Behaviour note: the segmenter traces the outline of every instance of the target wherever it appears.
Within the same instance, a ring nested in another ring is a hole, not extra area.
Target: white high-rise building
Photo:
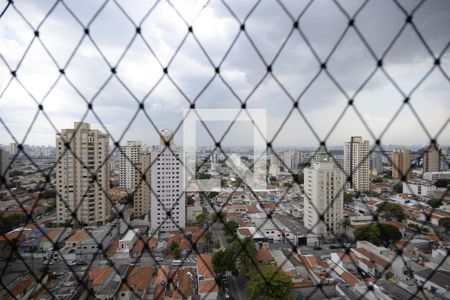
[[[340,232],[341,224],[343,217],[343,191],[345,183],[345,177],[342,171],[334,162],[324,150],[320,150],[316,156],[315,160],[312,165],[304,170],[304,187],[305,191],[304,216],[304,226],[315,234],[325,237],[330,237]],[[323,221],[320,220],[320,215],[323,215]]]
[[[218,163],[218,154],[216,150],[214,150],[211,155],[211,168],[210,168],[213,172],[217,171],[218,167],[217,169]]]
[[[140,163],[141,154],[142,150],[142,143],[139,141],[127,141],[126,145],[121,146],[120,155],[120,166],[119,187],[128,191],[129,192],[134,192],[137,184],[135,181],[135,173]]]
[[[173,131],[165,128],[161,133],[160,146],[153,148],[150,155],[151,165],[151,205],[150,203],[151,226],[151,230],[172,231],[185,227],[185,219],[186,211],[184,187],[184,169],[182,164],[183,160],[183,150],[173,145]]]
[[[356,136],[355,137],[351,137],[351,141],[345,143],[344,150],[344,169],[346,176],[350,176],[352,181],[348,182],[348,187],[356,191],[369,191],[369,164],[370,160],[369,153],[369,140],[363,140],[362,137]]]
[[[110,211],[110,203],[108,199],[109,191],[109,164],[104,162],[108,158],[109,150],[109,135],[101,132],[95,129],[90,129],[90,124],[86,123],[75,122],[74,129],[63,129],[56,139],[56,150],[57,158],[56,177],[57,199],[57,221],[59,224],[66,223],[74,223],[78,222],[91,225],[104,224],[109,217]],[[66,143],[68,143],[70,150],[66,150]]]

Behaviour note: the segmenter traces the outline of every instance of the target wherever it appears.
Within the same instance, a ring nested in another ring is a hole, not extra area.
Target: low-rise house
[[[46,233],[46,235],[43,235],[40,241],[40,250],[45,251],[47,251],[55,247],[53,246],[55,245],[64,242],[65,239],[67,239],[71,232],[69,228],[65,228],[63,229],[54,229]]]
[[[215,300],[218,296],[219,288],[215,280],[215,276],[214,267],[212,263],[212,256],[208,254],[197,255],[197,267],[198,289],[198,293],[201,299],[210,300]]]
[[[75,249],[76,259],[77,261],[82,262],[91,261],[95,257],[103,258],[105,248],[107,250],[113,239],[117,235],[117,231],[115,226],[109,224],[98,228],[81,230],[77,232],[66,240],[65,247],[71,247]]]
[[[126,280],[120,287],[118,291],[117,300],[143,299],[148,299],[148,298],[152,291],[153,267],[149,266],[135,266],[130,268],[125,278]]]
[[[439,294],[446,298],[450,298],[450,273],[437,270],[433,270],[428,268],[421,271],[414,273],[414,278],[416,281],[417,285],[423,286],[423,288],[429,291],[434,294]]]
[[[129,229],[123,238],[118,241],[118,247],[116,255],[116,258],[122,258],[122,259],[130,257],[131,251],[139,237],[137,235],[139,231],[138,229]]]

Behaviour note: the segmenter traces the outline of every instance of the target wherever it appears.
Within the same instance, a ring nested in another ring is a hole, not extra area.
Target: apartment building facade
[[[61,224],[66,223],[78,223],[93,225],[104,224],[109,217],[110,211],[110,203],[108,199],[109,191],[109,165],[106,161],[109,153],[109,135],[101,132],[96,129],[91,129],[89,123],[75,122],[73,129],[62,129],[61,133],[56,136],[56,150],[57,158],[56,177],[57,199],[57,223]]]
[[[320,151],[317,155],[311,167],[305,168],[304,175],[305,202],[304,205],[304,226],[316,235],[324,237],[331,237],[340,231],[341,222],[343,218],[343,191],[345,183],[344,175],[341,169],[337,167],[331,157],[325,151]],[[323,218],[321,221],[321,214]]]
[[[359,136],[351,137],[351,142],[346,142],[344,146],[344,169],[345,173],[350,179],[347,184],[348,187],[356,191],[369,191],[369,140],[363,140],[363,138]]]
[[[185,227],[186,209],[184,187],[184,169],[182,164],[183,158],[183,150],[173,144],[173,131],[165,128],[160,134],[160,146],[153,149],[150,154],[151,164],[151,188],[152,188],[150,209],[151,223],[151,230],[168,231],[173,231]]]

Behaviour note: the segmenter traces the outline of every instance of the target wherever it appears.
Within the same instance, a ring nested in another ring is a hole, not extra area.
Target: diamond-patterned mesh
[[[164,207],[163,202],[151,187],[147,174],[153,164],[144,169],[134,163],[121,146],[137,127],[137,122],[145,122],[145,130],[159,133],[164,126],[153,115],[152,109],[159,105],[167,107],[168,111],[187,106],[190,115],[219,93],[228,94],[231,102],[223,104],[251,117],[247,110],[254,107],[281,110],[280,121],[269,125],[274,134],[266,140],[268,153],[272,153],[291,176],[288,185],[274,207],[263,210],[267,218],[257,227],[258,232],[266,223],[283,232],[273,220],[283,200],[303,184],[297,175],[314,160],[314,154],[295,171],[285,162],[278,147],[279,137],[291,128],[306,132],[316,141],[316,151],[323,148],[344,172],[328,145],[344,119],[348,118],[374,141],[375,145],[359,163],[358,168],[377,152],[401,173],[402,181],[407,181],[407,173],[393,162],[383,141],[397,126],[405,127],[411,124],[397,123],[398,118],[415,124],[420,131],[413,134],[424,136],[430,146],[439,144],[441,137],[448,134],[448,109],[435,114],[440,127],[429,129],[430,121],[421,117],[423,105],[415,101],[416,96],[421,97],[424,88],[448,91],[450,80],[448,73],[448,54],[450,36],[440,37],[445,43],[429,39],[416,22],[416,16],[427,10],[431,1],[384,1],[385,11],[377,11],[373,0],[351,2],[335,0],[325,4],[321,1],[207,1],[188,4],[183,1],[150,1],[132,5],[127,1],[94,1],[88,5],[67,1],[46,1],[37,13],[27,1],[10,1],[1,2],[0,24],[4,29],[4,35],[19,32],[27,38],[26,44],[6,45],[0,48],[0,121],[4,137],[15,142],[18,150],[9,163],[11,167],[24,160],[46,181],[39,183],[39,194],[48,189],[58,190],[52,177],[63,157],[69,155],[89,172],[90,184],[83,196],[87,200],[92,189],[99,189],[111,204],[111,212],[129,229],[134,228],[119,206],[113,203],[108,189],[98,180],[99,172],[118,154],[124,156],[133,166],[139,180],[136,189],[145,184],[154,198]],[[64,149],[58,160],[43,169],[27,151],[25,145],[31,136],[60,134],[60,117],[53,108],[65,97],[73,99],[67,109],[78,115],[77,123],[93,119],[112,140],[109,153],[96,168],[92,168],[71,147],[72,140],[63,140]],[[83,271],[71,264],[60,251],[63,234],[54,240],[33,215],[38,201],[29,209],[25,207],[23,199],[6,180],[6,171],[0,178],[3,186],[26,217],[20,225],[34,229],[53,244],[53,250],[59,253],[64,265],[60,270],[85,290],[83,297],[95,297],[89,270],[97,266],[96,259],[105,260],[121,278],[119,285],[127,287],[136,298],[141,299],[140,290],[132,284],[134,263],[126,274],[116,260],[110,258],[106,244],[107,235],[100,238],[91,230],[84,231],[99,245],[93,258],[86,260]],[[263,207],[259,195],[242,181],[241,185],[236,184],[224,203],[218,207],[207,193],[201,194],[203,206],[220,217],[205,223],[199,235],[188,234],[185,228],[177,227],[181,238],[186,240],[193,254],[206,265],[198,245],[209,233],[221,228],[233,232],[222,213],[243,188]],[[53,271],[53,265],[39,270],[20,251],[21,230],[13,241],[2,231],[3,245],[9,249],[0,277],[5,279],[12,265],[22,261],[30,279],[42,284],[40,297],[58,298],[47,268]],[[158,237],[156,230],[147,237],[137,236],[144,249],[135,259],[139,261],[146,255],[151,256],[154,275],[162,273],[169,286],[180,276],[193,276],[182,273],[190,255],[181,256],[182,264],[169,271],[165,262],[158,261],[149,241]],[[374,128],[365,109],[380,109],[365,99],[373,99],[373,91],[380,82],[387,83],[390,89],[384,92],[399,99],[384,109],[391,116],[388,122]],[[255,298],[267,292],[275,275],[266,278],[258,262],[244,240],[235,239],[240,248],[233,260],[238,260],[244,255],[255,273],[261,275],[267,286]],[[404,74],[396,68],[396,64],[402,62],[405,48],[421,49],[424,58],[422,62],[412,61],[411,74]],[[215,150],[228,159],[229,152],[222,146],[236,122],[232,121],[223,135],[215,136],[204,121],[201,126],[212,141]],[[379,279],[389,272],[392,264],[414,238],[421,235],[417,232],[408,236],[402,249],[392,243],[396,254],[380,274]],[[448,237],[448,232],[442,232],[431,221],[431,209],[423,221],[443,243]],[[310,295],[312,299],[327,298],[326,282],[317,282]],[[340,110],[327,115],[328,98],[332,93],[342,104]],[[297,256],[298,246],[282,233],[291,250],[283,264]],[[221,14],[212,19],[203,18],[207,8],[221,6]],[[426,281],[418,284],[409,298],[424,297]],[[22,298],[1,279],[4,297]],[[74,208],[62,201],[76,223],[82,201]],[[351,251],[340,235],[334,237],[355,264]],[[260,100],[262,94],[278,92],[271,104]],[[154,286],[154,299],[164,298],[164,289]],[[366,282],[366,292],[357,297],[362,299],[372,292],[374,283]],[[123,127],[110,119],[114,113],[127,122]],[[322,105],[323,113],[311,113],[310,106]],[[53,35],[65,36],[63,45],[48,37]],[[174,128],[174,135],[181,134],[184,118]],[[171,26],[166,36],[159,36],[157,29]],[[437,78],[439,86],[426,86],[430,77]],[[209,164],[209,157],[197,164],[197,171]],[[165,210],[165,220],[173,219],[173,208]],[[24,132],[15,130],[17,121],[27,125]],[[392,10],[398,12],[394,20],[384,21]],[[19,103],[13,117],[10,109],[11,101]],[[21,113],[20,108],[35,108],[34,114]],[[334,195],[339,198],[346,188],[345,183]],[[346,55],[355,56],[356,64],[349,64]],[[153,99],[173,97],[157,105]],[[233,72],[229,65],[239,65],[241,72]],[[448,195],[448,187],[438,200],[443,201]],[[177,288],[181,298],[193,296],[183,294],[183,289]],[[170,143],[166,143],[166,150],[175,153]],[[116,93],[127,109],[113,97]],[[295,141],[297,132],[291,132],[289,137]],[[348,183],[352,181],[352,174],[345,174]],[[436,267],[428,276],[427,281],[437,272]],[[373,26],[361,28],[360,24],[365,22]],[[198,29],[211,27],[213,33]],[[379,217],[375,212],[374,221],[379,225]],[[31,76],[38,68],[40,77]],[[358,274],[365,277],[365,272],[358,268]],[[113,35],[121,36],[115,41],[110,41]],[[224,26],[232,34],[223,34]],[[79,228],[84,224],[74,224],[71,228]],[[295,73],[294,78],[283,70]],[[111,299],[121,292],[117,289]],[[314,208],[323,220],[324,215]]]

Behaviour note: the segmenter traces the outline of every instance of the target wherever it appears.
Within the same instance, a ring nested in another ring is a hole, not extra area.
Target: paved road
[[[245,300],[247,299],[246,292],[246,282],[245,278],[241,277],[231,276],[227,276],[228,283],[230,296],[231,296],[231,299],[240,300]]]
[[[228,243],[227,243],[225,234],[223,230],[223,225],[218,223],[214,223],[211,227],[211,230],[213,234],[213,238],[219,240],[222,247],[226,249],[228,247]]]

